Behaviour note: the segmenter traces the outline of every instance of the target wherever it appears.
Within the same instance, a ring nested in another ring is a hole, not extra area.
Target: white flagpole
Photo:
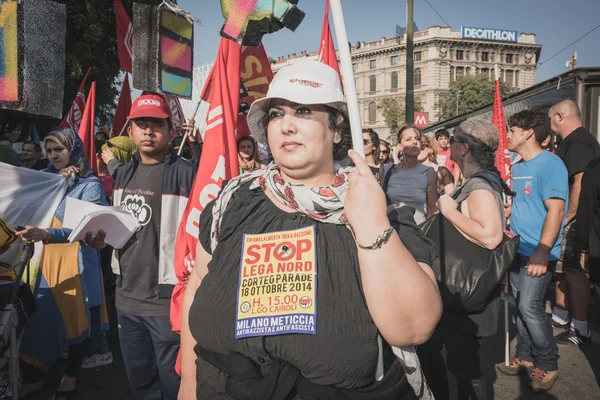
[[[362,134],[362,128],[353,71],[344,18],[341,4],[341,0],[330,0],[330,5],[340,57],[340,65],[344,89],[348,107],[349,119],[352,135],[353,149],[365,159]]]

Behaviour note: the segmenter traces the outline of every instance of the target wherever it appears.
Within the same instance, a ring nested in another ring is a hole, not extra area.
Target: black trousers
[[[138,316],[117,310],[120,344],[126,371],[131,389],[135,398],[139,400],[177,400],[180,379],[175,370],[175,365],[180,345],[180,336],[173,331],[168,316]]]
[[[482,376],[480,368],[480,351],[482,339],[474,335],[457,332],[453,327],[448,324],[440,323],[429,341],[417,347],[417,351],[425,377],[431,389],[436,400],[449,400],[448,370],[456,377],[458,386],[458,399],[463,400],[483,400],[487,398],[485,381]],[[445,347],[447,353],[446,362],[444,362],[442,351]]]

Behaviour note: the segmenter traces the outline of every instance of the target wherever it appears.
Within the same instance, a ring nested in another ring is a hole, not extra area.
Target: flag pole
[[[180,156],[183,150],[183,148],[186,142],[189,135],[190,130],[186,130],[182,142],[178,151],[178,156]],[[192,120],[195,121],[195,118],[198,111],[200,107],[202,100],[198,100],[198,101],[192,114]],[[192,129],[192,131],[195,127],[195,123]]]
[[[362,126],[361,122],[351,58],[344,18],[340,0],[330,0],[330,5],[340,57],[341,66],[341,70],[348,109],[348,114],[352,135],[353,148],[363,159],[365,158],[362,134]]]
[[[504,324],[505,332],[504,330],[505,342],[505,365],[509,367],[510,353],[510,345],[509,322],[509,309],[508,305],[509,299],[509,294],[508,287],[509,283],[508,272],[505,277],[504,294]],[[495,81],[500,81],[500,72],[497,64],[495,64],[494,67]],[[504,198],[505,204],[508,200],[505,195]]]

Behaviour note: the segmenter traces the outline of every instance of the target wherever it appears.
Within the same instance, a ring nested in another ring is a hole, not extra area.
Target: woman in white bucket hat
[[[351,144],[344,98],[337,72],[322,63],[307,60],[284,68],[275,76],[266,97],[252,104],[248,117],[250,131],[259,142],[268,144],[274,160],[267,168],[232,179],[215,200],[208,204],[200,218],[200,231],[195,266],[188,282],[182,314],[182,383],[179,399],[326,399],[389,400],[418,398],[410,384],[405,369],[394,355],[390,346],[406,346],[425,342],[437,324],[441,311],[439,294],[429,265],[433,252],[419,237],[416,229],[399,238],[387,218],[385,196],[366,163],[352,150],[350,156],[356,165],[356,170],[334,170],[334,153],[344,156]]]

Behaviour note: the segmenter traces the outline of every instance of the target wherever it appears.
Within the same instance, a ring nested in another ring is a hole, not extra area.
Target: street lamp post
[[[459,114],[459,98],[463,91],[459,89],[452,89],[452,92],[456,94],[456,116],[460,115]]]
[[[406,44],[406,89],[405,112],[405,123],[414,123],[414,69],[413,46],[414,25],[413,18],[413,4],[414,0],[407,0],[407,13]]]

